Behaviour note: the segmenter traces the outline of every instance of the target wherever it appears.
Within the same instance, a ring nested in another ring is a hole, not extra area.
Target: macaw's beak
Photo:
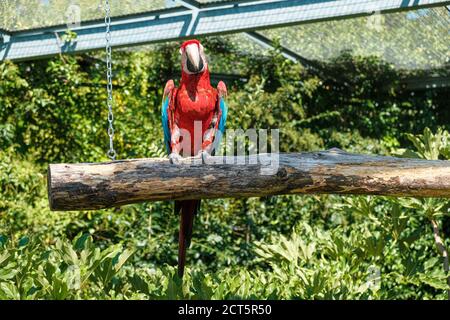
[[[204,63],[202,58],[200,54],[199,48],[197,44],[191,44],[187,46],[186,45],[187,66],[187,68],[190,72],[195,73],[199,73],[204,70],[203,69],[204,67]]]

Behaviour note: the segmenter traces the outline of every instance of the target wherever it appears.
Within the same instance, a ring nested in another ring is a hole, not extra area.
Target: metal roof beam
[[[246,36],[254,42],[266,49],[274,49],[274,44],[272,40],[259,33],[255,31],[248,31],[250,32],[245,32]],[[281,45],[281,53],[285,58],[290,60],[294,62],[300,62],[307,67],[312,67],[310,61],[304,58],[297,53]],[[196,0],[170,0],[175,4],[177,3],[189,9],[194,10],[198,10],[202,4]]]
[[[449,5],[450,1],[438,0],[264,0],[257,1],[240,0],[233,0],[206,4],[202,4],[194,10],[183,6],[150,12],[112,18],[112,47],[126,47],[151,43],[179,40],[194,37],[244,32],[299,24],[369,15],[375,12],[384,13],[435,6]],[[64,25],[29,30],[10,32],[10,38],[6,37],[0,45],[0,61],[8,59],[17,61],[48,57],[62,53],[78,53],[105,48],[105,28],[103,19],[84,23],[78,28],[71,29],[77,34],[76,39],[66,40],[62,37],[68,28]],[[189,0],[185,4],[192,5],[193,1]]]
[[[273,49],[275,48],[273,40],[265,36],[258,32],[254,31],[250,31],[245,33],[250,39],[262,47],[266,49]],[[297,53],[291,50],[284,46],[280,45],[281,54],[286,58],[292,61],[296,62],[300,62],[306,66],[310,66],[312,62]]]

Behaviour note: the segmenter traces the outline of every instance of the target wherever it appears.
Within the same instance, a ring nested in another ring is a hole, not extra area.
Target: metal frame
[[[251,40],[262,47],[266,49],[274,49],[273,41],[260,33],[253,31],[249,31],[245,32],[246,36]],[[304,65],[309,68],[313,69],[312,63],[308,60],[297,53],[281,45],[281,52],[284,57],[290,60],[295,62],[300,61]],[[180,4],[188,9],[197,10],[201,7],[202,3],[200,3],[196,0],[171,0],[175,4]]]
[[[449,5],[450,1],[438,0],[262,0],[258,1],[248,0],[233,0],[195,5],[196,1],[184,0],[184,6],[113,18],[111,27],[113,47],[126,47],[152,43],[179,40],[198,36],[202,36],[237,33],[299,24],[369,15],[375,12],[386,13],[428,7]],[[96,20],[82,23],[80,27],[71,30],[77,34],[76,40],[63,42],[59,41],[67,30],[66,25],[10,32],[0,44],[0,61],[7,59],[17,61],[48,57],[62,53],[79,53],[104,48],[105,43],[104,34],[104,20]]]
[[[445,89],[450,88],[450,76],[422,76],[420,77],[412,77],[403,81],[402,82],[402,87],[409,91],[422,90],[441,89]]]

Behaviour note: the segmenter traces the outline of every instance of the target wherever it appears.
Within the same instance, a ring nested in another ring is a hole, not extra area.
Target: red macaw
[[[227,106],[224,99],[227,94],[226,86],[221,80],[218,84],[217,89],[211,86],[208,65],[203,47],[198,40],[188,40],[182,44],[180,49],[181,59],[181,80],[178,88],[175,87],[173,79],[167,82],[164,91],[162,109],[162,122],[166,147],[171,163],[176,165],[180,159],[181,150],[184,156],[200,156],[204,163],[206,157],[213,153],[218,146],[225,129],[227,113]],[[174,212],[180,215],[178,266],[178,276],[183,277],[186,255],[186,249],[190,246],[194,217],[200,206],[200,200],[175,201]],[[201,135],[194,135],[195,122],[201,125]],[[187,138],[185,133],[189,133],[191,141],[182,141]]]

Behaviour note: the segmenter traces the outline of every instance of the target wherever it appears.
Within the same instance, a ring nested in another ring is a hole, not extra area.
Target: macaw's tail
[[[180,214],[179,244],[178,259],[178,274],[181,279],[184,273],[184,269],[186,258],[186,251],[189,247],[191,242],[193,225],[194,216],[198,211],[200,207],[200,200],[185,200],[181,201],[175,201],[175,205],[174,210],[175,214]]]

